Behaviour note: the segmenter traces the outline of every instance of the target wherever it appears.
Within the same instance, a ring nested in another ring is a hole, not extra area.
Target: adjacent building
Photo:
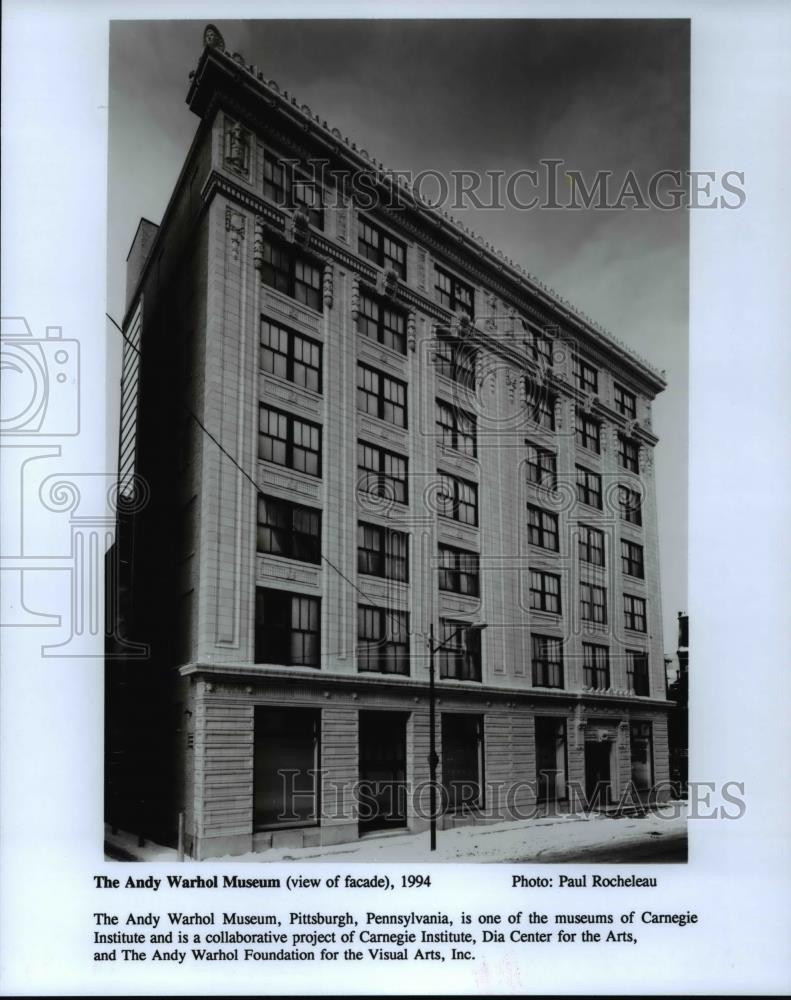
[[[428,825],[430,633],[435,637],[437,753],[443,825],[506,818],[587,800],[605,807],[662,785],[668,778],[667,716],[653,464],[652,400],[666,386],[661,374],[469,230],[411,199],[374,158],[226,47],[211,25],[186,98],[201,122],[161,223],[142,222],[129,256],[119,466],[122,511],[107,573],[122,638],[107,647],[107,812],[110,823],[173,842],[179,837],[194,858],[350,840],[382,826],[418,830]]]

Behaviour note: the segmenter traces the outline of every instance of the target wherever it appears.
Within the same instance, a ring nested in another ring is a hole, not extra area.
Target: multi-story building
[[[129,256],[119,481],[126,504],[114,551],[126,653],[115,645],[108,660],[108,819],[149,835],[175,839],[180,817],[187,851],[196,859],[280,845],[327,844],[347,840],[382,825],[419,830],[428,826],[430,634],[435,636],[437,757],[443,824],[526,815],[547,802],[619,801],[632,789],[644,793],[668,778],[667,724],[653,465],[652,400],[666,383],[657,371],[465,227],[411,199],[374,158],[226,47],[211,26],[186,99],[201,122],[159,228],[143,219]]]

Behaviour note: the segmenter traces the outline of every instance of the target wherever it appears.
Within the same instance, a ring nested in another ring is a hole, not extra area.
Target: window
[[[383,268],[390,268],[396,272],[402,280],[406,278],[406,249],[404,244],[391,236],[385,231],[361,218],[358,240],[358,252],[362,256]]]
[[[321,477],[321,427],[262,404],[259,407],[259,443],[258,458],[264,460],[318,477]]]
[[[440,545],[438,550],[439,562],[439,589],[475,597],[479,596],[479,557],[477,553],[448,546]]]
[[[636,789],[641,790],[650,789],[653,783],[652,766],[652,728],[650,722],[632,722],[630,726],[631,778],[632,782]]]
[[[437,399],[437,426],[441,442],[444,447],[454,450],[471,457],[476,457],[476,418],[462,410],[443,401]]]
[[[468,623],[442,618],[440,618],[440,644],[447,644],[438,650],[439,662],[439,674],[441,678],[462,680],[481,681],[481,633],[479,629],[471,629]]]
[[[264,157],[264,196],[280,205],[285,205],[286,201],[287,179],[287,166],[278,161],[272,154],[266,153]]]
[[[558,515],[528,504],[528,536],[530,544],[554,551],[558,551],[559,546],[558,527]]]
[[[360,301],[360,310],[358,316],[358,331],[367,337],[402,354],[406,354],[405,321],[403,314],[368,294],[361,292]]]
[[[578,501],[587,505],[600,509],[602,508],[602,497],[601,476],[581,466],[576,466],[576,481],[577,497]]]
[[[563,673],[563,664],[561,640],[547,636],[532,634],[532,685],[538,687],[564,688]]]
[[[258,500],[257,531],[257,551],[318,564],[321,558],[321,511],[259,493]]]
[[[403,503],[408,503],[407,490],[407,459],[377,447],[358,442],[358,471],[360,475],[358,486],[362,491]]]
[[[483,807],[483,772],[484,750],[483,742],[484,722],[483,716],[464,713],[441,713],[442,774],[443,790],[446,797],[448,811],[458,813],[468,811],[474,812]]]
[[[610,676],[609,653],[608,647],[594,644],[583,643],[583,685],[596,690],[605,690],[610,687]]]
[[[316,392],[321,392],[321,345],[313,341],[262,317],[260,329],[259,354],[259,367],[265,371]]]
[[[439,336],[436,341],[434,361],[438,375],[442,375],[463,386],[474,391],[475,387],[475,364],[476,358],[475,351],[459,341],[451,338]]]
[[[437,295],[437,301],[444,307],[452,312],[461,311],[474,318],[474,297],[472,288],[454,276],[436,266],[435,271],[435,288]]]
[[[626,629],[642,632],[646,632],[646,603],[644,599],[626,594],[624,594],[624,623]]]
[[[600,425],[598,421],[585,413],[578,408],[576,414],[575,436],[577,445],[591,450],[597,453],[600,451]]]
[[[405,384],[363,364],[358,364],[357,393],[357,408],[362,412],[377,417],[400,427],[407,427],[406,407],[406,394],[407,388]]]
[[[403,611],[392,611],[384,608],[358,605],[358,645],[357,652],[358,670],[362,672],[394,673],[408,675],[409,669],[408,613]]]
[[[478,488],[475,484],[448,474],[438,473],[440,484],[440,489],[437,495],[439,513],[444,516],[469,525],[477,526],[478,520]]]
[[[310,224],[319,229],[323,229],[323,214],[321,189],[315,182],[302,178],[295,177],[292,188],[292,199],[293,207],[301,209],[308,217]]]
[[[623,485],[619,485],[618,494],[618,502],[620,510],[620,516],[623,521],[639,526],[642,526],[641,505],[641,497],[639,493]]]
[[[358,572],[403,582],[408,582],[408,534],[373,525],[361,522],[358,525]]]
[[[261,278],[265,284],[278,290],[317,311],[322,311],[321,278],[321,268],[298,254],[291,248],[287,248],[265,239],[262,248]]]
[[[619,464],[624,468],[634,472],[639,472],[639,447],[637,442],[624,436],[619,434],[618,441],[618,456]]]
[[[323,229],[323,215],[321,189],[319,185],[305,175],[297,171],[293,163],[278,160],[271,152],[264,152],[264,196],[277,204],[290,209],[300,208],[308,217],[311,224],[319,229]]]
[[[540,571],[530,571],[530,605],[531,609],[544,611],[557,614],[561,613],[560,586],[560,576]]]
[[[541,364],[547,367],[551,368],[553,364],[553,349],[551,340],[542,334],[534,331],[527,343],[528,350],[531,358],[537,364]]]
[[[626,658],[627,687],[637,695],[648,696],[650,692],[649,686],[648,655],[645,651],[631,650],[626,649]]]
[[[602,531],[583,525],[579,525],[579,533],[578,548],[580,560],[598,566],[605,566],[604,541],[604,535]]]
[[[320,599],[282,591],[257,588],[256,595],[255,662],[289,665],[319,666]]]
[[[318,823],[317,792],[317,777],[319,766],[321,716],[319,711],[303,708],[255,706],[254,715],[253,824],[255,830],[313,825]]]
[[[573,358],[573,373],[576,384],[583,392],[596,394],[598,391],[598,372],[595,368],[578,357]]]
[[[551,431],[555,431],[555,397],[548,393],[542,388],[535,385],[528,379],[526,383],[526,393],[529,418],[538,426]]]
[[[527,455],[527,480],[549,489],[554,489],[557,481],[556,459],[555,453],[526,441]]]
[[[644,576],[644,570],[643,549],[641,545],[625,540],[621,540],[622,567],[622,572],[627,575],[642,579]]]
[[[607,621],[606,604],[606,592],[605,588],[587,583],[580,582],[580,615],[582,620],[605,625]]]
[[[632,393],[621,386],[617,382],[614,385],[614,400],[616,409],[623,415],[631,419],[635,419],[636,415],[636,396]]]

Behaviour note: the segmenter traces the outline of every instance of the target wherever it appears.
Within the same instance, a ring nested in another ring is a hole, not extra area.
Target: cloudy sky
[[[215,21],[231,51],[235,51],[386,165],[396,170],[483,171],[535,169],[541,159],[559,159],[591,181],[599,170],[613,171],[615,192],[630,169],[644,186],[656,171],[689,167],[689,34],[687,20],[255,21]],[[686,211],[635,210],[529,210],[459,209],[452,213],[595,319],[666,374],[670,386],[655,402],[656,460],[666,652],[676,649],[675,617],[686,605],[688,218]],[[120,322],[123,313],[126,256],[140,216],[160,220],[198,122],[185,105],[189,74],[201,52],[204,21],[116,21],[111,24],[108,225],[108,310]]]

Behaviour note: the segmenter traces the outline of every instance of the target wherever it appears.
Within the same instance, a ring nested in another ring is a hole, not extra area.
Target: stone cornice
[[[581,337],[583,343],[602,350],[622,366],[651,393],[661,392],[666,386],[664,376],[625,345],[562,297],[444,212],[414,204],[404,209],[379,209],[400,227],[412,232],[418,242],[435,250],[492,289],[539,324],[561,324],[570,335]],[[261,108],[268,116],[277,115],[289,134],[304,137],[304,151],[321,149],[345,169],[354,172],[364,171],[370,175],[382,195],[390,198],[394,182],[389,181],[385,166],[313,113],[307,105],[301,105],[286,91],[281,92],[275,81],[267,81],[254,65],[248,65],[240,54],[227,54],[223,47],[210,42],[205,46],[191,81],[187,101],[193,111],[204,117],[216,103],[216,89],[222,86],[225,103],[232,101],[234,92],[242,101],[235,102],[238,110],[262,124]],[[402,188],[404,198],[411,198],[407,188]]]
[[[178,668],[180,676],[226,684],[289,686],[300,685],[327,693],[353,691],[395,694],[413,697],[428,697],[429,681],[386,674],[341,674],[310,668],[303,671],[267,665],[189,663]],[[436,694],[438,699],[457,697],[504,701],[536,701],[552,704],[567,702],[572,706],[579,704],[617,704],[649,709],[670,709],[675,704],[662,699],[646,698],[622,694],[516,687],[503,688],[474,682],[451,682],[436,680]]]

